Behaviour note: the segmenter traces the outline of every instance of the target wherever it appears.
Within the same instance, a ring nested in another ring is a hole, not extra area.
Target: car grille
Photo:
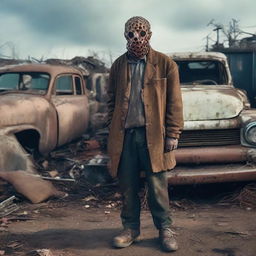
[[[183,131],[183,132],[179,141],[179,147],[198,146],[202,146],[229,145],[235,145],[240,144],[240,129],[221,129],[219,130],[203,130],[187,131]]]

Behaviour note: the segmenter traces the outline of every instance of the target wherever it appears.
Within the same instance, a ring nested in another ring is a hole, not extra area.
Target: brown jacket
[[[156,51],[151,48],[147,56],[147,60],[144,78],[144,87],[142,95],[145,109],[146,127],[147,143],[153,172],[157,172],[174,168],[176,163],[175,159],[174,152],[164,153],[164,146],[165,136],[176,138],[178,139],[183,127],[183,116],[181,92],[180,87],[178,69],[176,63],[167,56],[161,53]],[[111,68],[108,91],[109,100],[108,103],[108,117],[107,124],[110,129],[108,141],[108,151],[110,158],[110,174],[114,177],[116,177],[120,158],[122,151],[124,136],[124,125],[128,110],[131,83],[128,70],[127,58],[126,54],[122,54],[113,64]]]

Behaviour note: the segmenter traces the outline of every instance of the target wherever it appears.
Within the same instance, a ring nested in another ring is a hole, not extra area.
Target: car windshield
[[[179,68],[180,80],[181,84],[191,84],[195,85],[199,84],[212,85],[221,85],[226,84],[228,83],[228,79],[225,67],[220,61],[214,61],[210,60],[205,61],[193,60],[175,60]]]
[[[15,90],[26,91],[35,93],[40,94],[45,94],[48,88],[50,77],[50,75],[45,73],[33,72],[17,72],[13,73],[4,73],[0,74],[0,92],[5,91],[10,91]]]

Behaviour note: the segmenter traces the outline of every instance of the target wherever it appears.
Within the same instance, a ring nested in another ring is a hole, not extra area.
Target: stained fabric
[[[129,128],[140,127],[145,125],[145,112],[143,102],[142,94],[143,90],[143,86],[144,74],[146,62],[146,58],[141,59],[133,58],[132,57],[128,55],[129,74],[131,79],[131,90],[130,94],[129,107],[125,123],[125,129]]]
[[[178,69],[176,63],[169,57],[161,53],[156,51],[151,48],[147,56],[147,63],[145,67],[143,97],[145,109],[147,143],[153,172],[158,172],[174,168],[175,164],[175,156],[173,151],[164,153],[164,147],[165,137],[179,138],[181,132],[183,127],[183,114],[182,101]],[[121,154],[123,147],[125,127],[125,121],[128,111],[131,87],[131,83],[128,76],[127,67],[128,66],[126,52],[116,60],[111,67],[109,80],[108,93],[108,112],[106,124],[110,129],[108,140],[108,153],[110,157],[110,173],[114,178],[116,176]]]
[[[145,127],[139,127],[141,128],[126,129],[125,134],[123,150],[120,161],[118,173],[118,178],[121,191],[123,195],[123,205],[121,213],[122,224],[125,228],[138,229],[140,228],[140,199],[139,195],[141,182],[140,174],[142,170],[145,172],[145,181],[147,182],[148,192],[148,204],[150,208],[154,223],[157,229],[166,228],[170,227],[172,222],[169,210],[169,205],[167,173],[165,172],[160,172],[156,173],[152,172],[150,158],[147,146],[146,132]]]

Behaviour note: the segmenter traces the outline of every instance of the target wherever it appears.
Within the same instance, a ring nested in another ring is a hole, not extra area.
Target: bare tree
[[[213,47],[216,48],[224,47],[225,42],[228,42],[228,47],[239,47],[240,43],[241,35],[246,34],[253,35],[251,36],[256,36],[255,34],[246,32],[240,29],[239,25],[239,21],[235,19],[232,19],[232,21],[230,21],[228,26],[224,26],[223,24],[215,22],[215,21],[213,18],[207,25],[207,26],[211,26],[210,25],[214,27],[213,31],[215,31],[217,35],[216,41]],[[223,34],[225,39],[224,38],[223,42],[220,42],[220,37],[221,33]],[[209,40],[208,35],[207,37],[207,43],[206,47],[208,50],[209,44],[208,46]]]
[[[1,53],[0,51],[0,56],[7,58],[18,59],[18,53],[15,46],[13,42],[9,41],[8,41],[4,43],[0,46]],[[10,55],[8,55],[4,52],[9,51]],[[7,51],[6,49],[7,47]]]

